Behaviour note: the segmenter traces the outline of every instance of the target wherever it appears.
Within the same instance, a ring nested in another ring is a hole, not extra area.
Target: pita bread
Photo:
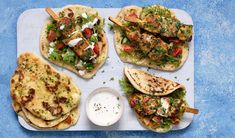
[[[125,75],[128,79],[130,83],[134,86],[134,88],[141,92],[149,95],[160,96],[164,96],[169,94],[180,88],[186,89],[184,87],[184,86],[172,81],[159,77],[154,76],[148,73],[141,70],[125,67],[124,70]]]
[[[78,69],[76,69],[76,67],[61,61],[55,61],[49,58],[48,56],[49,46],[48,48],[49,43],[47,39],[47,33],[46,35],[47,25],[52,22],[48,19],[45,23],[41,32],[40,39],[40,51],[44,58],[57,65],[65,68],[75,73],[79,76],[83,78],[88,79],[95,75],[99,68],[101,68],[104,63],[105,63],[108,53],[108,44],[105,32],[103,31],[102,30],[101,36],[102,48],[100,54],[97,59],[97,63],[98,63],[92,70],[88,71],[83,75],[80,74]],[[89,14],[94,14],[98,13],[98,17],[101,21],[102,19],[98,11],[93,8],[80,5],[69,5],[62,8],[58,11],[64,11],[67,9],[71,9],[74,13],[75,16],[85,12]]]
[[[126,77],[128,81],[136,90],[132,91],[134,92],[127,93],[128,100],[130,105],[132,102],[133,97],[137,94],[143,96],[149,95],[152,97],[157,96],[158,98],[163,96],[164,97],[174,92],[178,89],[183,89],[184,91],[185,87],[184,86],[172,81],[162,78],[154,76],[144,71],[126,67],[124,69],[125,78]],[[150,121],[152,115],[143,115],[140,113],[135,109],[133,109],[137,118],[137,119],[142,126],[152,131],[160,133],[164,133],[170,131],[174,125],[172,124],[166,127],[157,127],[152,125],[154,124],[149,123],[149,119]],[[182,99],[185,103],[183,104],[187,105],[186,101]],[[141,98],[136,98],[139,99],[143,99]],[[180,117],[182,117],[181,114]]]
[[[172,125],[168,128],[157,128],[153,129],[153,128],[147,126],[144,121],[143,117],[142,117],[137,113],[135,112],[137,119],[142,126],[145,127],[145,128],[158,133],[164,133],[170,131],[172,129]]]
[[[18,59],[18,67],[15,73],[12,77],[10,85],[11,94],[13,101],[13,106],[15,111],[18,112],[23,108],[30,113],[35,116],[41,119],[46,120],[52,120],[59,119],[62,121],[61,117],[69,113],[73,109],[79,105],[81,92],[72,79],[65,75],[66,74],[59,73],[53,68],[47,64],[35,55],[31,53],[25,53],[20,55]],[[30,115],[25,113],[27,117]]]
[[[185,62],[187,59],[189,53],[189,49],[187,45],[187,43],[179,47],[183,48],[182,49],[182,56],[180,64],[177,66],[176,66],[173,64],[167,63],[163,66],[160,66],[156,64],[147,57],[145,58],[140,58],[131,54],[122,54],[124,53],[121,42],[122,40],[121,38],[123,33],[122,29],[119,27],[115,27],[114,30],[114,39],[115,47],[116,51],[120,58],[123,62],[130,63],[142,66],[144,66],[159,70],[168,71],[175,71],[182,67]],[[142,10],[142,8],[137,6],[127,6],[123,8],[122,8],[120,12],[118,14],[116,18],[117,19],[122,22],[123,21],[125,16],[128,15],[131,10],[135,10],[138,17],[140,14]],[[174,16],[174,13],[172,13],[172,16]]]

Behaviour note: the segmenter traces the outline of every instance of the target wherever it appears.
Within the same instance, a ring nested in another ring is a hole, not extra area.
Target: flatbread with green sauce
[[[182,67],[186,60],[188,56],[189,52],[189,42],[191,41],[193,32],[192,25],[186,25],[182,23],[175,17],[174,12],[164,7],[157,5],[154,5],[145,7],[132,6],[128,6],[121,9],[116,18],[117,20],[121,22],[122,26],[114,25],[114,36],[115,48],[121,60],[125,62],[149,67],[154,69],[168,71],[174,71]]]
[[[104,19],[100,15],[97,10],[92,8],[80,5],[69,5],[64,7],[57,13],[58,17],[57,21],[52,18],[48,18],[43,28],[41,33],[40,44],[40,50],[43,57],[55,64],[65,68],[75,73],[80,77],[88,79],[95,75],[98,70],[105,62],[107,57],[108,51],[108,46],[107,39],[105,33],[103,29],[104,25]]]

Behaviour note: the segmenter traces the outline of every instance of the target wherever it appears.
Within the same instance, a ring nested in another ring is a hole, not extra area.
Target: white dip
[[[119,120],[120,117],[122,113],[122,102],[119,96],[116,95],[104,89],[103,90],[99,92],[94,94],[87,102],[87,113],[90,120],[94,123],[101,126],[107,126],[112,124]]]

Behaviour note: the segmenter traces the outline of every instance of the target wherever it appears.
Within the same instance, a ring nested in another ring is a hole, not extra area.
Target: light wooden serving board
[[[64,131],[78,131],[101,130],[105,131],[110,130],[147,130],[140,125],[136,118],[134,113],[129,106],[127,100],[120,87],[118,82],[123,76],[123,69],[124,65],[137,68],[144,70],[148,69],[145,67],[141,67],[129,64],[125,64],[121,61],[116,53],[114,46],[113,37],[113,32],[109,30],[108,22],[109,23],[108,16],[116,17],[121,8],[97,8],[97,9],[105,20],[106,24],[104,29],[106,33],[108,39],[109,47],[109,51],[108,55],[109,57],[103,67],[99,70],[94,78],[89,80],[85,80],[80,78],[73,73],[67,70],[57,66],[49,62],[48,63],[55,67],[58,71],[63,72],[74,79],[81,90],[82,94],[80,108],[81,112],[80,117],[76,125]],[[116,90],[123,96],[124,102],[124,113],[119,122],[111,126],[107,127],[100,127],[95,125],[89,121],[86,115],[85,108],[85,101],[89,93],[99,87],[110,87]],[[49,16],[44,9],[40,8],[41,9],[29,9],[22,13],[18,19],[17,26],[17,56],[27,51],[32,52],[36,54],[40,57],[43,57],[40,53],[39,47],[39,43],[40,33],[43,25],[46,20]],[[175,81],[185,85],[187,90],[186,99],[190,107],[194,107],[194,36],[189,45],[190,49],[188,58],[186,62],[183,67],[179,70],[175,72],[168,72],[158,71],[150,69],[149,72],[152,74],[169,79]],[[189,14],[182,10],[176,9],[172,9],[176,14],[177,17],[184,23],[189,24],[193,24],[192,19]],[[174,127],[173,130],[177,130],[185,128],[192,122],[193,114],[185,113],[182,120],[180,124]],[[25,122],[22,117],[18,117],[20,124],[25,128],[29,130],[36,130]],[[113,76],[114,80],[110,80]]]

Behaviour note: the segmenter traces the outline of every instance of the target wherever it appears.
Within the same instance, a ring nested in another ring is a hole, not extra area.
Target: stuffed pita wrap
[[[125,62],[139,65],[148,67],[159,70],[170,71],[174,71],[182,67],[186,60],[188,56],[189,52],[188,42],[190,42],[192,38],[192,25],[184,25],[177,19],[172,11],[164,7],[157,5],[145,7],[129,6],[122,8],[115,19],[121,24],[114,26],[114,36],[115,48],[117,53],[122,61]]]
[[[57,13],[53,13],[53,18],[48,18],[42,30],[40,40],[40,50],[43,57],[55,64],[59,66],[63,67],[75,73],[80,77],[88,79],[95,75],[99,68],[105,63],[107,56],[108,50],[108,46],[107,39],[105,33],[103,29],[104,25],[104,21],[98,12],[98,11],[92,8],[80,5],[69,5],[60,9]]]
[[[123,90],[126,94],[131,108],[133,109],[140,124],[149,129],[155,132],[163,133],[171,130],[173,126],[179,124],[185,111],[197,114],[198,111],[199,110],[187,107],[187,104],[184,98],[186,91],[184,86],[172,81],[163,78],[157,77],[140,70],[129,68],[124,69],[125,78],[119,82]]]

